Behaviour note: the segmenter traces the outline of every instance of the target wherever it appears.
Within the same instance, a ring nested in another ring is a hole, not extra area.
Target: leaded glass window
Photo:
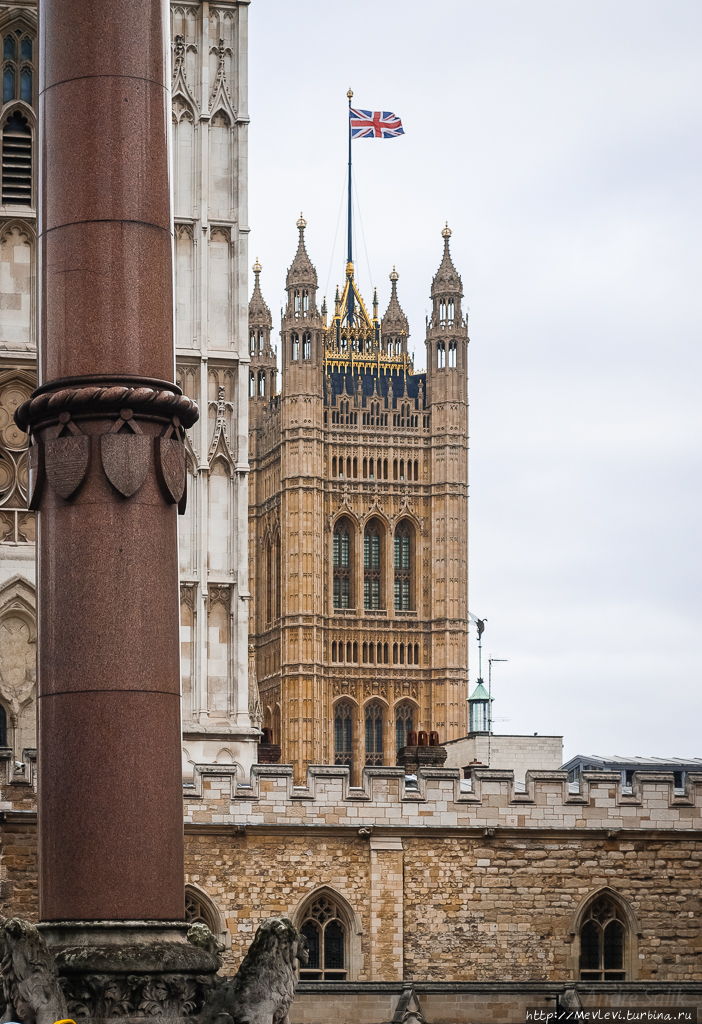
[[[335,609],[342,609],[351,607],[351,568],[352,562],[351,547],[351,531],[350,524],[342,519],[335,527],[333,537],[333,605]]]
[[[343,981],[347,976],[347,928],[332,900],[322,895],[311,906],[307,912],[300,930],[307,940],[309,958],[306,967],[300,969],[300,979],[314,980]]]
[[[626,980],[626,971],[624,966],[625,944],[625,930],[620,910],[612,899],[606,896],[601,896],[594,900],[587,912],[581,927],[580,938],[580,977],[584,980],[603,980],[607,981]]]
[[[352,705],[345,701],[336,705],[334,711],[334,738],[335,764],[351,766],[352,761],[352,745],[353,731],[352,727],[353,713]]]
[[[411,600],[411,546],[412,542],[411,529],[408,524],[402,522],[396,531],[394,541],[394,604],[395,610],[408,610],[412,607]]]
[[[396,750],[398,751],[407,745],[407,741],[408,733],[414,730],[414,708],[408,704],[400,704],[395,711],[396,739]]]
[[[364,536],[364,609],[369,610],[380,609],[382,592],[381,579],[381,567],[382,541],[379,526],[375,523],[371,523],[366,529]]]
[[[383,709],[380,704],[373,702],[366,706],[365,713],[365,762],[367,766],[379,766],[383,764]]]

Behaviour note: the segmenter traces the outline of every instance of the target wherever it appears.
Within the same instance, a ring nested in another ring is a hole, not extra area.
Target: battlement
[[[236,766],[195,765],[193,783],[184,787],[185,821],[195,824],[318,826],[353,827],[584,829],[635,829],[702,830],[702,773],[688,773],[684,793],[675,793],[673,773],[636,772],[631,789],[622,790],[621,772],[584,772],[577,792],[563,771],[527,771],[524,792],[516,789],[513,771],[474,769],[469,781],[462,779],[459,769],[420,769],[416,779],[407,779],[401,767],[364,768],[361,787],[352,787],[347,766],[309,766],[306,786],[294,786],[292,765],[254,765],[249,786],[238,783]]]

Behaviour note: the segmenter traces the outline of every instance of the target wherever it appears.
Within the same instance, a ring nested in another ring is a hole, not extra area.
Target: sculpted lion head
[[[309,958],[306,940],[288,918],[274,917],[262,922],[236,976],[229,982],[219,987],[209,998],[201,1015],[200,1024],[229,1024],[228,1017],[235,1024],[286,1024],[288,1010],[293,1001],[297,982],[297,965],[306,966]]]

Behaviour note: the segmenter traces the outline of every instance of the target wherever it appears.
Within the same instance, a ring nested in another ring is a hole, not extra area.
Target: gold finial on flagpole
[[[347,97],[349,100],[350,101],[351,100],[353,96],[353,92],[351,88],[350,87],[347,93]]]

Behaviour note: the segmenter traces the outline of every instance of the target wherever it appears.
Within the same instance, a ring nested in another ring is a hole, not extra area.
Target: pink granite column
[[[167,87],[168,0],[40,0],[41,39],[40,387],[17,415],[31,430],[30,471],[33,508],[38,508],[39,680],[39,888],[41,921],[175,921],[184,919],[177,541],[177,510],[185,478],[182,430],[197,418],[197,409],[174,385],[171,236],[167,153],[170,109]]]

